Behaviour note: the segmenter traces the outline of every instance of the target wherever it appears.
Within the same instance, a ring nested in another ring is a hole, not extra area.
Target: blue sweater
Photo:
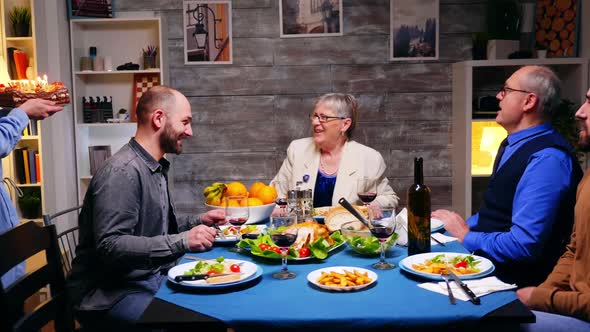
[[[0,118],[0,158],[6,157],[13,149],[21,137],[22,132],[27,125],[29,119],[26,113],[20,109],[16,108],[11,111],[7,116]],[[16,211],[4,184],[1,182],[3,179],[2,169],[0,166],[0,233],[3,233],[18,225],[19,221]],[[1,277],[2,284],[6,288],[25,273],[24,263],[21,263],[9,271]]]
[[[468,221],[471,230],[463,243],[466,248],[491,259],[497,267],[496,274],[504,281],[517,284],[521,287],[538,284],[545,279],[564,250],[572,230],[576,188],[582,176],[582,171],[576,158],[565,139],[547,124],[510,135],[508,139],[509,144],[497,170],[491,177],[478,215]]]

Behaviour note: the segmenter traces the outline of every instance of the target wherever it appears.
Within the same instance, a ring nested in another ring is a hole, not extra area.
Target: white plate
[[[438,219],[434,218],[431,218],[431,232],[435,232],[444,228],[444,225],[442,221]]]
[[[168,279],[175,284],[196,288],[215,288],[238,284],[252,279],[251,277],[256,274],[259,267],[254,263],[247,261],[230,259],[226,259],[225,262],[232,264],[240,264],[241,279],[234,281],[224,283],[208,284],[205,280],[185,281],[177,282],[173,279],[177,276],[181,275],[195,267],[198,262],[189,262],[178,265],[170,269],[168,273]],[[211,260],[212,263],[215,260]]]
[[[434,280],[443,280],[439,274],[427,273],[416,270],[411,266],[414,264],[423,264],[426,259],[430,259],[440,254],[445,254],[446,257],[451,258],[459,255],[462,256],[467,256],[467,253],[445,252],[429,252],[431,253],[426,253],[409,256],[400,261],[399,265],[401,269],[415,275]],[[480,272],[472,274],[461,275],[460,273],[456,275],[461,279],[475,279],[489,274],[494,271],[495,267],[491,261],[486,258],[480,256],[472,255],[476,260],[481,262],[477,266],[480,270]]]
[[[222,237],[218,234],[217,234],[214,241],[216,243],[228,243],[235,242],[237,241],[237,237],[233,235],[227,235],[224,237]],[[266,225],[256,225],[256,227],[259,233],[263,233],[264,229],[266,229]],[[228,228],[233,226],[229,225],[221,225],[219,226],[221,230],[222,231],[223,231]],[[244,226],[241,227],[247,227],[248,225]]]
[[[378,278],[377,274],[372,271],[365,269],[356,267],[346,266],[337,266],[333,267],[329,267],[316,270],[310,272],[307,276],[307,280],[314,285],[323,289],[343,292],[348,291],[354,291],[362,289],[370,286],[376,282]],[[362,274],[366,273],[371,280],[369,283],[361,285],[344,287],[330,286],[325,285],[321,284],[317,281],[323,271],[327,273],[331,272],[344,273],[344,269],[352,273],[355,270]]]

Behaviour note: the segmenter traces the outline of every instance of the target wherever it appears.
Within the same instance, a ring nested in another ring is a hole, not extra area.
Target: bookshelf
[[[88,122],[88,106],[84,114],[83,97],[112,97],[113,116],[117,117],[118,110],[125,109],[130,115],[134,107],[135,81],[140,74],[156,78],[160,84],[165,84],[164,80],[161,21],[159,17],[120,17],[109,19],[74,19],[70,21],[70,38],[73,88],[72,101],[74,112],[78,189],[79,201],[82,201],[92,177],[89,147],[109,147],[112,154],[116,153],[135,134],[136,122]],[[113,70],[106,68],[99,70],[82,70],[81,58],[88,56],[90,47],[97,47],[97,57],[110,58]],[[159,50],[156,61],[157,68],[144,69],[142,51],[149,45],[157,46]],[[130,62],[141,65],[138,70],[116,70],[117,66]]]
[[[35,34],[35,9],[33,0],[1,0],[0,5],[1,41],[2,46],[0,50],[2,65],[8,72],[9,77],[2,77],[0,83],[6,84],[5,80],[25,78],[27,74],[32,78],[37,78],[37,58]],[[42,133],[39,121],[31,120],[24,132],[22,137],[8,157],[2,159],[2,175],[11,179],[26,196],[34,195],[40,200],[32,203],[33,207],[38,204],[39,208],[29,209],[21,209],[16,191],[12,188],[6,187],[15,206],[21,222],[40,218],[45,209],[42,167],[43,158],[42,153]],[[24,8],[29,8],[31,15],[29,29],[22,29],[23,35],[17,35],[10,19],[10,12],[16,8]],[[18,71],[10,56],[16,50],[25,54],[20,56],[26,60],[21,61]],[[30,203],[33,199],[26,199]],[[20,78],[18,72],[22,73]],[[25,77],[21,77],[24,72]]]

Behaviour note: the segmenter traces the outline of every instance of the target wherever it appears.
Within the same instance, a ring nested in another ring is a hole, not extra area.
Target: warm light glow
[[[507,135],[507,131],[494,121],[476,121],[472,123],[472,148],[471,146],[472,156],[471,161],[472,175],[491,175],[495,158],[500,144]]]
[[[36,80],[9,80],[7,83],[9,86],[24,92],[33,92],[37,90],[37,88],[44,90],[49,86],[47,78],[47,75],[43,75],[43,78],[38,76]]]

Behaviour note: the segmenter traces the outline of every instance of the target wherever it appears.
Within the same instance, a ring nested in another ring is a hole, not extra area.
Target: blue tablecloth
[[[294,280],[275,280],[271,274],[280,269],[280,261],[254,257],[248,254],[235,254],[228,251],[227,247],[217,247],[210,251],[198,254],[199,257],[214,258],[222,255],[227,258],[252,260],[264,269],[261,279],[238,288],[212,292],[188,291],[168,282],[161,287],[156,297],[179,306],[223,320],[228,326],[237,330],[296,329],[336,329],[340,331],[361,331],[368,328],[399,327],[421,327],[461,324],[475,322],[492,311],[517,299],[514,291],[499,292],[482,297],[480,306],[461,301],[451,306],[447,297],[420,288],[416,285],[426,280],[417,279],[398,268],[385,271],[375,271],[378,275],[378,281],[374,287],[355,292],[331,292],[319,289],[309,284],[306,278],[308,273],[316,269],[333,266],[351,266],[371,269],[370,265],[379,259],[358,256],[345,246],[322,261],[317,259],[289,264],[289,269],[299,274]],[[407,248],[394,247],[388,260],[396,264],[407,255]],[[458,242],[450,242],[445,247],[433,246],[433,251],[466,252]],[[183,259],[181,263],[189,262]]]

